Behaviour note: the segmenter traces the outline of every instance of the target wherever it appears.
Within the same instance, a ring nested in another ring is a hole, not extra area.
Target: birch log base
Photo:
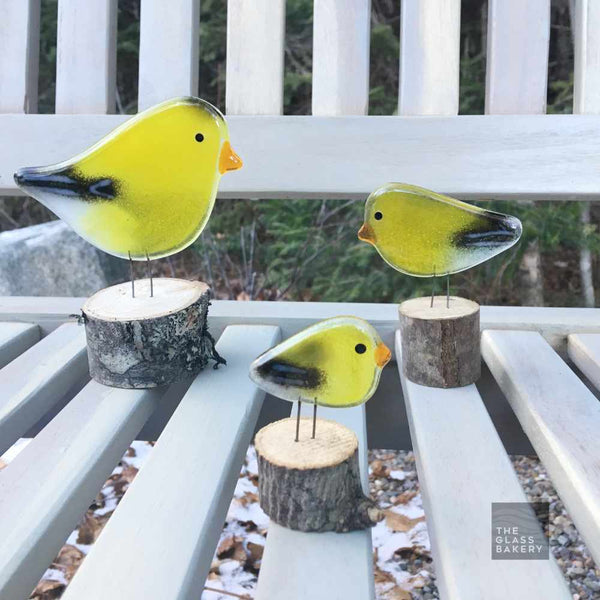
[[[480,318],[479,305],[473,301],[458,297],[450,296],[448,308],[446,296],[436,296],[431,307],[431,297],[416,298],[403,302],[399,307],[400,325],[402,348],[403,373],[412,382],[429,387],[444,388],[462,387],[474,383],[481,375],[480,330]]]
[[[205,283],[172,278],[153,279],[153,296],[150,297],[150,280],[135,280],[135,298],[129,281],[99,291],[87,300],[82,309],[83,320],[85,324],[90,374],[93,379],[104,385],[121,388],[150,388],[170,384],[197,375],[212,359],[216,365],[226,362],[215,351],[214,340],[208,331],[207,320],[210,289]]]
[[[328,531],[345,532],[372,527],[384,517],[373,500],[364,495],[360,480],[358,461],[358,441],[353,431],[332,420],[316,419],[316,439],[312,439],[312,418],[301,418],[299,441],[295,442],[296,430],[296,418],[288,418],[270,424],[260,430],[255,437],[255,445],[258,458],[260,506],[273,521],[290,529],[308,532],[323,532]]]

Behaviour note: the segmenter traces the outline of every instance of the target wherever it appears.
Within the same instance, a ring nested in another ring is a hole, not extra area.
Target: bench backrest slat
[[[40,0],[0,0],[0,113],[14,113],[37,112],[38,84],[39,41]]]
[[[457,115],[459,106],[460,27],[460,0],[440,0],[433,2],[414,0],[403,0],[401,10],[400,53],[400,76],[398,114],[403,115]]]
[[[322,116],[347,115],[366,115],[368,108],[369,80],[370,20],[371,11],[370,0],[347,0],[343,4],[332,0],[315,0],[314,5],[312,114]]]
[[[227,59],[226,82],[226,113],[232,115],[252,114],[257,115],[277,115],[283,112],[284,39],[285,33],[285,0],[229,0],[227,8]]]
[[[314,0],[312,116],[281,116],[283,109],[286,0],[228,0],[227,53],[225,103],[235,147],[248,167],[223,179],[219,192],[221,197],[250,198],[363,197],[384,181],[408,181],[467,199],[510,198],[521,200],[593,200],[600,194],[598,122],[600,111],[600,3],[595,0],[573,0],[575,55],[575,111],[588,116],[542,116],[546,109],[551,0],[488,0],[486,116],[459,116],[461,0],[404,0],[401,5],[398,117],[368,117],[370,44],[372,9],[370,0]],[[54,163],[80,151],[123,120],[103,114],[114,109],[116,8],[119,0],[59,0],[56,112],[81,113],[57,119],[52,115],[18,115],[36,110],[40,0],[0,0],[0,114],[0,137],[0,195],[18,194],[12,173],[22,165]],[[176,95],[198,94],[201,0],[142,0],[140,9],[139,110]],[[293,39],[288,54],[294,60]]]
[[[200,4],[199,0],[142,0],[141,5],[140,24],[139,71],[138,106],[140,111],[157,103],[175,96],[198,95],[199,55],[199,16]]]
[[[573,113],[600,114],[600,3],[594,0],[577,0],[574,28],[575,63],[574,76],[574,98]]]
[[[116,54],[117,6],[116,0],[86,0],[85,4],[77,0],[60,0],[58,4],[57,38],[56,99],[56,113],[102,114],[115,112]]]
[[[486,101],[485,109],[488,114],[541,114],[546,112],[548,57],[550,29],[550,0],[490,0],[488,22]]]

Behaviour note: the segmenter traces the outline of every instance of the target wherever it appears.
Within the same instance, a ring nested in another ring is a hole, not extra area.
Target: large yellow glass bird
[[[389,183],[375,190],[368,198],[365,205],[364,222],[358,233],[359,239],[372,244],[387,263],[400,272],[419,277],[427,277],[453,274],[475,266],[510,248],[519,240],[522,232],[521,222],[515,217],[483,209],[447,196],[416,186],[399,183]]]
[[[337,408],[352,407],[366,402],[376,391],[382,370],[391,358],[391,352],[382,341],[377,332],[368,322],[353,316],[340,316],[321,321],[301,331],[259,356],[250,366],[250,377],[259,387],[280,398],[293,402],[298,401],[298,416],[302,401],[314,404],[313,431],[317,405]]]
[[[180,251],[195,241],[207,223],[214,205],[219,181],[224,172],[240,169],[242,162],[230,145],[228,128],[222,113],[206,101],[191,96],[169,100],[140,113],[117,128],[86,151],[68,160],[51,166],[20,169],[15,175],[16,185],[45,205],[66,222],[82,237],[102,250],[117,257],[141,260],[164,257]]]

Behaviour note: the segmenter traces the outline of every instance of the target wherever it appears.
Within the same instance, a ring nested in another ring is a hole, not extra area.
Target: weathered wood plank
[[[242,0],[228,0],[227,11],[227,52],[226,75],[226,112],[230,115],[277,115],[283,112],[283,80],[284,58],[285,12],[285,0],[256,0],[249,2]]]
[[[91,381],[57,416],[2,472],[0,478],[0,540],[0,597],[12,600],[27,597],[135,436],[156,406],[164,390],[123,390],[106,387]]]
[[[569,357],[582,372],[593,384],[600,391],[600,334],[582,333],[580,334],[572,334],[568,336],[568,353]]]
[[[40,340],[40,327],[34,324],[14,322],[0,323],[0,369],[24,352]]]
[[[366,530],[340,534],[329,532],[316,534],[290,530],[271,522],[260,571],[255,600],[273,600],[281,598],[306,598],[312,600],[374,600],[374,590],[371,530]],[[335,420],[356,432],[359,443],[359,459],[363,489],[368,494],[368,469],[365,406],[349,409],[339,409],[319,408],[318,415],[323,418]],[[303,407],[303,416],[312,416],[312,407]]]
[[[415,0],[404,0],[401,5],[400,62],[400,79],[398,113],[402,115],[457,115],[459,106],[460,27],[460,0],[438,0],[434,2]]]
[[[87,358],[84,330],[75,324],[65,324],[32,347],[6,366],[0,372],[0,388],[2,392],[0,399],[0,454],[4,452],[47,412],[53,406],[62,399],[65,393],[76,384],[84,379],[87,373]]]
[[[232,145],[244,160],[244,168],[223,177],[220,186],[220,197],[280,198],[325,197],[364,197],[384,181],[407,181],[464,198],[497,198],[522,200],[593,199],[598,197],[600,174],[596,158],[600,150],[600,117],[593,115],[523,115],[519,116],[404,117],[233,116],[229,118]],[[24,165],[47,164],[67,158],[82,150],[127,118],[115,115],[0,115],[0,196],[18,193],[13,177],[15,170]],[[13,139],[23,140],[15,145]]]
[[[575,57],[573,111],[575,113],[600,114],[600,4],[593,0],[576,0],[575,5],[575,17],[573,25],[574,33],[574,49]]]
[[[571,595],[553,558],[548,561],[491,560],[491,544],[490,515],[492,502],[526,502],[525,495],[475,385],[450,389],[429,388],[415,384],[404,378],[400,360],[398,365],[408,416],[434,561],[436,580],[441,596],[447,600],[492,600],[541,598],[568,600]],[[396,353],[401,354],[401,340],[398,332],[396,340]]]
[[[548,53],[550,34],[550,0],[490,0],[489,5],[488,19],[486,87],[486,113],[495,114],[531,114],[546,113],[546,104],[548,67]]]
[[[141,470],[64,595],[65,600],[78,598],[124,600],[167,598],[171,600],[197,599],[206,579],[225,517],[264,396],[248,377],[249,365],[255,357],[278,341],[280,331],[275,327],[240,327],[227,328],[216,348],[228,361],[228,365],[217,370],[206,370],[198,376],[182,400],[159,439],[147,462]],[[144,549],[143,560],[139,560],[139,547]]]
[[[365,115],[368,108],[369,74],[370,28],[371,4],[370,0],[347,0],[342,3],[332,0],[315,0],[314,7],[312,97],[312,114],[322,116],[345,115]]]
[[[87,0],[84,4],[77,0],[60,0],[58,4],[57,35],[56,100],[56,113],[104,114],[114,112],[115,107],[117,0]]]
[[[209,326],[214,334],[220,334],[230,324],[266,325],[281,326],[282,336],[286,338],[313,323],[325,318],[346,314],[353,314],[369,321],[375,326],[388,347],[393,348],[395,331],[398,327],[398,304],[315,302],[272,302],[254,301],[244,302],[217,300],[212,302],[209,314]],[[481,306],[481,328],[538,331],[555,347],[566,346],[566,338],[570,333],[589,332],[600,333],[600,309],[539,307],[505,307]],[[39,324],[43,331],[48,331],[69,320],[69,316],[79,311],[85,300],[81,298],[0,297],[0,321],[25,321]]]
[[[481,330],[517,330],[537,332],[542,335],[555,350],[566,351],[566,338],[570,333],[587,332],[600,332],[600,309],[546,307],[502,307],[486,306],[481,308]]]
[[[197,95],[199,64],[199,22],[200,0],[170,0],[167,4],[162,0],[145,0],[141,3],[140,24],[138,107],[140,111],[159,102],[178,96]]]
[[[33,112],[37,111],[38,97],[39,32],[40,10],[40,0],[0,0],[0,113],[14,113]]]
[[[513,331],[484,331],[482,335],[482,355],[546,468],[569,513],[595,559],[600,561],[600,465],[598,461],[600,454],[600,403],[568,366],[537,333]]]

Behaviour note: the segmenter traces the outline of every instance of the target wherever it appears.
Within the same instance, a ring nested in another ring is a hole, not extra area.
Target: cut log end
[[[258,458],[260,506],[274,522],[290,529],[311,532],[322,532],[329,531],[344,532],[372,527],[384,517],[374,501],[363,494],[358,465],[358,442],[354,432],[331,420],[317,419],[316,438],[312,439],[312,418],[301,418],[299,441],[295,442],[296,432],[296,418],[289,418],[269,424],[257,433],[255,443]]]
[[[161,278],[153,280],[153,297],[151,293],[149,280],[139,280],[135,282],[135,298],[130,283],[119,284],[99,291],[87,300],[82,309],[86,332],[90,373],[93,379],[105,385],[122,388],[150,388],[170,384],[196,375],[212,360],[216,366],[225,362],[216,352],[213,339],[208,330],[207,321],[210,291],[205,283],[178,279]]]
[[[417,298],[406,301],[400,305],[399,310],[402,351],[403,374],[410,380],[418,384],[431,387],[446,388],[462,387],[474,383],[480,376],[481,370],[479,305],[473,301],[458,297],[450,297],[448,307],[446,297],[434,297],[433,308],[430,297]]]

